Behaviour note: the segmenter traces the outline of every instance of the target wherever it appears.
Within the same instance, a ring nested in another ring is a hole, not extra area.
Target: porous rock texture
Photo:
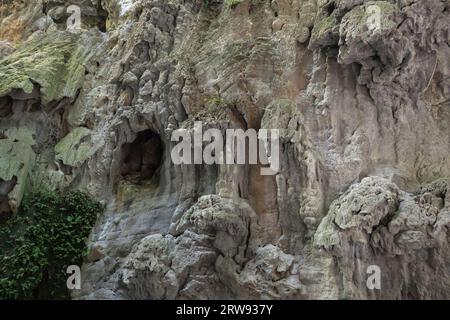
[[[450,2],[446,0],[365,1],[361,0],[206,0],[43,0],[29,1],[9,0],[0,7],[0,218],[16,213],[24,193],[44,184],[58,190],[82,189],[102,200],[106,207],[88,238],[89,254],[82,268],[82,288],[71,293],[75,299],[450,299]],[[273,176],[260,176],[260,165],[174,165],[169,154],[174,145],[170,133],[179,128],[192,128],[193,121],[201,121],[205,128],[281,129],[280,172]],[[68,5],[80,6],[82,30],[67,32]],[[375,265],[381,269],[381,289],[367,287],[367,267]]]

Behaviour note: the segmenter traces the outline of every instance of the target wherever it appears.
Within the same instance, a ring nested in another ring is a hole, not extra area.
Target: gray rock
[[[374,1],[352,0],[330,1],[299,0],[244,2],[230,7],[223,1],[215,1],[208,7],[195,0],[136,0],[125,11],[116,0],[101,1],[102,10],[90,1],[78,0],[85,20],[82,32],[73,36],[79,46],[89,49],[79,53],[83,68],[69,69],[70,96],[56,91],[50,82],[46,88],[57,101],[42,102],[42,90],[9,90],[0,99],[0,142],[8,146],[7,157],[28,163],[29,172],[1,159],[4,176],[0,182],[0,207],[11,199],[11,176],[20,175],[31,190],[44,183],[61,190],[84,189],[108,205],[105,212],[99,216],[88,240],[90,253],[82,268],[83,289],[72,293],[74,299],[344,299],[450,299],[449,267],[450,179],[450,58],[449,3],[442,0]],[[280,129],[280,170],[276,176],[261,176],[257,165],[174,165],[170,156],[172,131],[181,127],[191,130],[194,120],[223,131],[229,128]],[[45,16],[39,0],[0,20],[0,29],[19,33],[18,42],[25,41],[36,29],[33,39],[62,32],[40,28],[49,15],[58,29],[64,29],[65,10],[60,1],[50,1]],[[124,162],[140,163],[143,158],[137,150],[149,143],[140,139],[145,130],[163,147],[146,161],[158,161],[158,168],[147,180],[138,167],[130,174],[124,174]],[[376,265],[381,269],[381,291],[367,288],[368,267]],[[24,157],[14,141],[26,127],[33,139],[24,139],[35,157]],[[14,81],[0,59],[0,90]],[[0,57],[10,56],[14,46],[10,40],[0,43]],[[28,21],[23,30],[12,29],[9,21],[19,16]],[[43,76],[47,71],[29,68],[31,77]],[[130,152],[129,145],[141,145]]]

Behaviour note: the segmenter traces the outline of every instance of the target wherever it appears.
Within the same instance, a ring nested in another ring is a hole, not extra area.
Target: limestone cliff
[[[77,299],[260,299],[450,299],[450,0],[405,0],[375,1],[353,0],[0,0],[0,221],[16,213],[24,194],[45,185],[59,191],[85,190],[107,205],[104,213],[99,216],[88,240],[89,254],[82,268],[82,288],[71,295]],[[280,129],[280,170],[275,176],[261,176],[259,165],[175,165],[171,158],[171,133],[180,127],[192,130],[194,121],[201,121],[205,128]],[[367,285],[369,265],[381,270],[381,289],[374,289]]]

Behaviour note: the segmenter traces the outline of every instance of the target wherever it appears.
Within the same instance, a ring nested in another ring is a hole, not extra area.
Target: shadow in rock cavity
[[[120,172],[122,177],[127,180],[136,184],[142,184],[151,181],[160,166],[161,166],[164,149],[163,143],[160,137],[151,130],[146,130],[138,133],[136,139],[132,142],[123,144],[121,150],[121,161]]]

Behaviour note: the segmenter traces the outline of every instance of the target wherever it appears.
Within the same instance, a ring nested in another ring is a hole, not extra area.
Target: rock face
[[[105,202],[107,209],[97,221],[89,239],[89,254],[82,268],[82,289],[73,292],[73,298],[82,299],[353,299],[450,299],[450,1],[442,0],[365,1],[361,0],[242,0],[231,5],[229,1],[173,0],[84,0],[48,1],[5,1],[0,10],[0,219],[15,213],[25,192],[44,184],[59,190],[84,189]],[[171,132],[182,127],[192,131],[194,121],[201,121],[205,128],[230,129],[280,129],[280,170],[275,176],[261,176],[259,165],[175,165],[171,159]],[[380,287],[370,285],[371,269],[380,271]],[[78,6],[80,15],[67,9],[70,5]]]

